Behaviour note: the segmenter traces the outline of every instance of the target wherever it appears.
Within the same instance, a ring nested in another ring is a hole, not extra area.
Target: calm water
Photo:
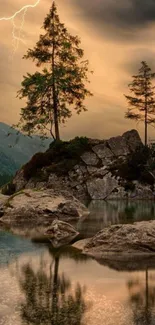
[[[117,271],[104,265],[101,265],[91,258],[83,256],[79,251],[73,248],[66,248],[59,250],[54,250],[47,244],[38,244],[34,243],[29,239],[22,238],[5,232],[0,232],[0,325],[68,325],[151,325],[155,324],[155,270],[146,268],[133,272],[128,272],[126,267],[126,271]],[[125,202],[113,203],[95,202],[91,204],[91,214],[89,221],[79,222],[77,226],[80,231],[87,236],[106,225],[121,222],[132,222],[136,220],[151,219],[155,218],[155,205],[152,203],[146,203],[142,202],[125,205]]]

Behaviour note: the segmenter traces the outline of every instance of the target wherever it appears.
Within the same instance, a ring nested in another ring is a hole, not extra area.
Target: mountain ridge
[[[44,152],[49,146],[52,140],[48,138],[48,139],[43,140],[37,135],[35,135],[31,137],[25,135],[8,125],[2,122],[0,122],[0,176],[6,174],[11,176],[24,164],[36,153],[39,152]]]

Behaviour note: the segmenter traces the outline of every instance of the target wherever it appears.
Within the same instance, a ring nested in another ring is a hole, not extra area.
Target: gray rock
[[[109,173],[108,168],[107,170],[106,166],[104,166],[102,167],[97,169],[95,173],[94,174],[95,177],[101,177],[99,178],[103,177],[102,178]]]
[[[100,159],[111,158],[114,156],[114,155],[111,150],[107,147],[107,142],[105,141],[104,143],[94,146],[92,149]]]
[[[142,142],[140,137],[137,131],[133,129],[133,130],[128,131],[124,133],[122,137],[125,138],[125,139],[127,142],[130,152],[135,151],[138,147],[142,146]]]
[[[118,156],[123,156],[129,154],[130,151],[128,146],[126,138],[121,136],[116,136],[118,137],[113,137],[108,140],[108,145],[115,156],[120,157]]]
[[[155,197],[155,193],[153,193],[150,187],[150,185],[147,185],[141,184],[137,182],[135,185],[135,190],[133,192],[129,192],[128,194],[128,198],[135,199],[154,199]]]
[[[83,250],[86,245],[90,240],[92,238],[86,238],[88,239],[84,239],[76,241],[73,245],[72,243],[72,246],[80,250]]]
[[[122,256],[126,256],[130,257],[134,255],[138,255],[155,254],[155,221],[147,221],[143,222],[138,222],[131,225],[130,224],[122,225],[115,225],[104,229],[99,232],[86,244],[84,248],[84,252],[97,258],[106,259],[112,257],[116,259]]]
[[[16,174],[13,180],[13,184],[14,184],[16,188],[16,192],[18,192],[24,188],[26,186],[27,182],[25,178],[24,177],[24,173],[23,169],[20,169]]]
[[[98,164],[99,160],[96,155],[96,154],[90,151],[86,152],[81,156],[82,161],[87,165],[96,166]]]
[[[92,166],[88,166],[87,169],[90,175],[93,175],[93,177],[102,177],[106,175],[109,171],[107,170],[105,166],[101,167],[102,168],[97,168]]]
[[[99,169],[97,167],[91,166],[87,166],[88,173],[91,175],[96,173],[95,172]]]
[[[114,190],[118,185],[118,181],[114,178],[112,177],[111,173],[106,174],[103,179],[99,178],[97,178],[87,181],[87,186],[88,192],[90,196],[93,200],[103,200],[107,198]]]
[[[125,187],[117,186],[112,193],[108,196],[107,200],[117,200],[129,198],[131,193],[133,192],[131,192],[127,193],[124,188]]]
[[[80,218],[89,214],[88,209],[79,201],[69,193],[58,193],[52,190],[48,190],[36,191],[30,189],[21,191],[10,197],[3,207],[5,207],[5,211],[4,215],[1,220],[7,224],[19,226],[29,224],[35,226],[41,225],[46,226],[50,225],[53,220],[57,218],[64,220],[68,220]]]
[[[54,220],[51,226],[46,230],[45,235],[46,236],[48,237],[52,244],[55,248],[61,247],[61,246],[70,244],[79,234],[74,228],[72,225],[63,221],[58,220]]]

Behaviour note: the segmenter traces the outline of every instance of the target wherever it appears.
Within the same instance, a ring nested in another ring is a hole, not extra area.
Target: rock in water
[[[51,226],[52,227],[49,227],[45,233],[45,234],[49,239],[54,247],[57,248],[68,244],[72,242],[79,234],[74,228],[73,226],[66,222],[58,220],[54,220]]]
[[[79,201],[68,192],[60,193],[53,190],[30,190],[26,189],[13,195],[5,202],[4,207],[4,215],[1,220],[6,224],[13,226],[25,226],[35,227],[39,226],[46,227],[50,226],[54,219],[58,218],[58,219],[67,221],[80,218],[88,215],[89,213],[88,209]]]
[[[150,255],[155,256],[155,221],[144,221],[132,224],[116,225],[104,229],[99,232],[86,244],[84,248],[84,252],[98,259],[109,259],[111,258],[116,260],[121,258],[141,255],[142,256]]]

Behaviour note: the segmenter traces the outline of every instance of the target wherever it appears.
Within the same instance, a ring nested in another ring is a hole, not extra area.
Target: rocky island
[[[15,233],[18,228],[27,227],[31,234],[34,227],[38,231],[40,235],[45,235],[58,246],[71,243],[72,239],[78,238],[79,233],[70,224],[66,223],[77,219],[89,217],[89,212],[84,204],[85,200],[103,200],[124,199],[128,200],[143,199],[154,199],[154,184],[155,180],[154,171],[154,158],[150,153],[150,149],[143,146],[140,136],[136,130],[132,130],[125,133],[121,136],[111,138],[108,140],[98,140],[83,138],[76,138],[68,142],[54,142],[46,152],[34,155],[32,159],[17,172],[12,182],[2,188],[2,193],[0,197],[0,206],[1,224],[11,228]],[[114,255],[120,258],[125,255],[129,257],[138,254],[149,254],[153,255],[155,252],[154,242],[155,236],[155,221],[150,222],[143,222],[132,225],[118,225],[105,228],[91,239],[83,242],[81,247],[84,253],[93,256],[97,259],[107,258]]]
[[[149,154],[146,152],[139,135],[135,129],[124,133],[122,136],[113,137],[108,140],[99,140],[83,138],[76,138],[68,142],[62,142],[52,143],[49,149],[44,153],[39,153],[33,156],[31,160],[17,172],[12,182],[1,191],[5,194],[12,194],[20,191],[24,189],[52,189],[61,192],[62,188],[69,192],[78,199],[83,200],[87,199],[92,200],[129,199],[154,199],[154,187],[155,177],[153,173],[153,169],[147,168],[147,161]]]

